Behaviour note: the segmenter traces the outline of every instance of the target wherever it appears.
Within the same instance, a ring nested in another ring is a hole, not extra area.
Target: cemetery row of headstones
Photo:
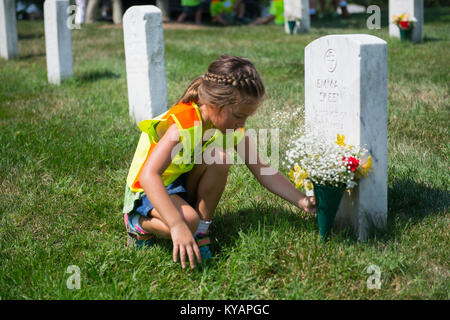
[[[319,38],[308,45],[305,49],[305,121],[314,129],[326,134],[331,139],[336,139],[336,133],[344,134],[350,144],[367,145],[373,160],[374,173],[367,178],[363,179],[351,195],[346,194],[341,203],[335,222],[338,227],[352,226],[360,240],[366,239],[369,230],[374,227],[381,229],[385,226],[387,218],[387,42],[372,35],[357,34],[349,35],[332,35]],[[164,60],[164,49],[161,12],[154,6],[137,6],[129,9],[124,16],[124,38],[130,113],[137,123],[144,119],[153,118],[168,109]]]
[[[50,46],[53,51],[47,61],[50,65],[49,74],[49,82],[59,84],[63,78],[70,77],[73,73],[72,66],[71,51],[71,30],[67,27],[68,15],[67,8],[69,5],[69,0],[46,0],[44,5],[44,19],[50,21],[45,23],[46,46]],[[18,56],[18,36],[15,9],[15,0],[0,0],[0,57],[8,59]],[[411,40],[414,42],[420,42],[423,38],[423,24],[424,0],[389,0],[389,36],[399,38],[401,30],[394,22],[393,17],[397,15],[405,14],[416,19],[415,26],[412,31]],[[309,0],[284,0],[285,16],[285,31],[288,33],[297,33],[308,32],[310,29]],[[46,15],[45,11],[50,11]],[[65,56],[65,60],[60,58]],[[58,62],[53,62],[54,58]]]
[[[321,130],[331,139],[335,139],[337,133],[346,135],[349,144],[366,145],[373,159],[374,174],[361,181],[359,186],[349,195],[345,195],[336,218],[336,225],[352,225],[359,239],[364,239],[372,226],[381,228],[385,225],[387,216],[387,43],[375,36],[360,34],[324,36],[310,43],[305,49],[305,122],[317,130]],[[164,46],[161,11],[156,6],[135,6],[128,9],[123,17],[124,40],[130,116],[138,123],[142,120],[157,116],[168,109],[164,59]],[[46,0],[44,6],[46,49],[49,82],[58,83],[66,77],[71,77],[73,72],[71,41],[71,32],[66,23],[68,0]],[[0,19],[2,40],[2,56],[8,58],[17,55],[17,34],[15,16],[10,14],[14,8],[14,0],[0,0]],[[300,6],[291,9],[301,16],[302,6],[309,1],[302,1]],[[395,7],[395,12],[401,12],[407,9]],[[413,10],[420,10],[420,5]],[[409,1],[403,0],[397,3]]]

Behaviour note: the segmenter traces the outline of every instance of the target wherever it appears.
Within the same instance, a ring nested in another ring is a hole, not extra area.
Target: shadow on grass
[[[439,38],[432,37],[425,35],[422,42],[418,44],[422,44],[432,42],[436,42],[443,41],[443,39]]]
[[[213,258],[203,262],[194,269],[200,273],[207,268],[216,265],[227,248],[236,247],[238,244],[240,231],[245,234],[258,229],[259,227],[267,232],[273,229],[282,227],[287,224],[299,233],[306,232],[311,233],[319,230],[318,229],[315,215],[307,218],[288,210],[265,205],[256,204],[250,208],[244,208],[237,211],[226,214],[218,213],[214,218],[213,223],[209,230],[211,239],[211,249]],[[171,240],[156,238],[154,243],[172,256],[173,245]]]
[[[434,215],[447,210],[450,202],[450,193],[447,191],[438,189],[423,183],[418,183],[410,179],[406,180],[400,181],[395,181],[389,189],[388,192],[388,206],[390,212],[395,212],[395,214],[403,220],[409,220],[415,223],[430,215]]]
[[[387,242],[398,237],[428,216],[440,214],[447,211],[450,203],[450,192],[410,180],[394,181],[388,190],[388,216],[385,230],[377,230],[373,228],[368,232],[367,243],[375,244]],[[317,215],[303,216],[290,211],[278,208],[257,205],[252,208],[243,209],[234,214],[217,216],[214,220],[215,229],[213,233],[219,239],[223,246],[233,246],[239,231],[246,232],[255,228],[259,225],[263,225],[268,229],[280,225],[279,219],[283,219],[283,224],[287,224],[301,233],[319,233]],[[334,228],[329,241],[340,243],[357,243],[358,239],[351,226],[343,228]],[[221,248],[214,248],[219,253]]]
[[[31,34],[18,34],[18,39],[21,40],[26,40],[39,39],[44,38],[44,33],[35,33]]]
[[[45,52],[42,52],[38,53],[31,54],[20,56],[21,61],[22,60],[25,60],[34,58],[39,57],[44,57],[46,56]]]
[[[240,232],[246,233],[263,226],[265,230],[270,230],[276,228],[282,228],[287,225],[300,233],[306,232],[310,233],[318,230],[316,214],[305,217],[290,210],[260,204],[256,204],[254,207],[241,209],[235,213],[229,214],[220,214],[215,217],[212,232],[212,237],[219,239],[221,247],[230,247],[234,246]],[[215,245],[213,240],[213,251],[220,254],[221,249]]]
[[[371,230],[365,243],[371,246],[376,246],[400,237],[427,216],[438,214],[447,211],[450,201],[450,193],[442,190],[409,180],[394,182],[388,190],[388,218],[385,230]],[[211,249],[215,257],[220,257],[227,248],[237,247],[239,239],[239,232],[248,233],[261,227],[267,231],[282,228],[287,225],[299,233],[307,233],[309,238],[315,232],[319,238],[319,231],[316,215],[302,215],[289,210],[263,204],[256,204],[248,208],[244,208],[232,213],[224,214],[220,213],[215,216],[211,230]],[[352,245],[358,242],[357,236],[350,226],[339,230],[334,229],[328,242],[340,245]],[[159,245],[172,253],[172,241],[158,240]],[[215,258],[201,265],[197,269],[200,273],[204,268],[215,264]]]
[[[381,242],[386,242],[397,238],[427,217],[440,214],[447,211],[450,203],[450,192],[408,179],[409,180],[394,181],[388,189],[388,216],[385,230],[380,230],[372,229],[368,236],[367,242],[375,244]]]
[[[92,82],[104,79],[120,78],[120,75],[115,73],[108,70],[105,70],[101,71],[90,71],[77,76],[76,75],[76,79],[82,82]]]

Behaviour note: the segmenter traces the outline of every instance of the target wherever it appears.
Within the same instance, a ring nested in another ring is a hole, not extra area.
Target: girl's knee
[[[174,194],[175,195],[169,195],[178,211],[181,213],[183,219],[188,226],[190,230],[194,233],[197,229],[200,222],[200,217],[197,211],[186,202],[183,198],[178,195]]]

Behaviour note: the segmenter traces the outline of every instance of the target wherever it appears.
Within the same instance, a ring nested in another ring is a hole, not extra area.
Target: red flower
[[[399,24],[402,29],[409,29],[409,21],[400,21]]]
[[[353,173],[359,165],[360,161],[356,158],[354,157],[349,157],[347,158],[343,157],[344,164],[348,166]]]

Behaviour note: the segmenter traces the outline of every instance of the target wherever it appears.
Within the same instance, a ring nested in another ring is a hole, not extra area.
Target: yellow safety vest
[[[142,132],[129,171],[127,179],[127,186],[131,192],[142,192],[143,190],[139,181],[139,176],[146,161],[159,140],[156,130],[158,125],[163,125],[167,128],[176,123],[180,133],[180,139],[183,147],[177,155],[172,160],[169,166],[163,173],[161,177],[165,186],[176,180],[180,175],[193,169],[194,165],[194,161],[195,151],[200,150],[203,152],[208,145],[213,142],[220,146],[225,146],[231,137],[234,147],[238,144],[244,136],[245,130],[242,128],[233,132],[233,138],[228,135],[223,135],[217,128],[214,135],[206,143],[202,145],[202,121],[198,107],[194,102],[186,104],[181,103],[174,106],[166,112],[153,119],[141,121],[138,126]]]

